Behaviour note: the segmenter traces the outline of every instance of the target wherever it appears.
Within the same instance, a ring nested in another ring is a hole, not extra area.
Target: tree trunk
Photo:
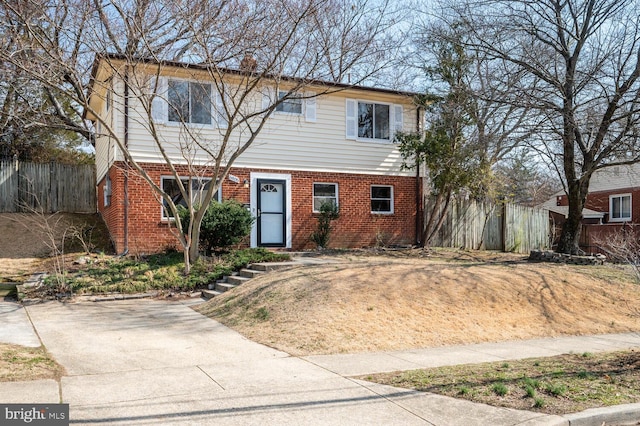
[[[580,250],[579,246],[582,223],[582,211],[585,205],[588,188],[589,177],[587,174],[586,179],[584,175],[582,179],[574,181],[569,184],[568,191],[569,210],[567,219],[563,225],[561,234],[557,249],[557,253],[578,254]]]

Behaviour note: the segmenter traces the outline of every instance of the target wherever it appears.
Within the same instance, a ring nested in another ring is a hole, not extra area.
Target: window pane
[[[391,204],[390,200],[371,200],[371,211],[374,212],[390,212],[391,210]]]
[[[373,111],[374,107],[373,104],[358,102],[358,137],[365,138],[373,138]]]
[[[207,84],[190,83],[191,93],[191,123],[207,124],[211,124],[211,86]]]
[[[332,184],[314,184],[314,196],[335,197],[336,193],[336,185]]]
[[[376,104],[375,107],[375,136],[374,134],[375,139],[389,139],[389,105]]]
[[[168,83],[168,94],[167,92],[169,106],[168,110],[168,120],[175,122],[188,122],[189,118],[189,87],[187,82],[176,80],[169,80]]]
[[[371,189],[371,198],[376,199],[380,198],[389,199],[391,198],[391,187],[377,186],[372,186]]]
[[[622,205],[621,211],[622,217],[626,218],[630,218],[631,216],[631,208],[630,201],[631,201],[629,196],[624,196],[626,197],[621,197]]]
[[[178,185],[175,179],[171,178],[162,178],[162,188],[170,197],[176,206],[182,205],[182,206],[187,207],[187,203],[181,193]],[[211,179],[201,179],[195,178],[191,180],[192,195],[195,205],[199,205],[211,183]],[[163,217],[174,217],[167,205],[166,201],[163,200]],[[181,180],[186,191],[188,191],[189,183],[188,177]],[[218,190],[211,199],[215,201],[219,200],[218,195]]]
[[[302,99],[295,95],[291,95],[293,96],[276,106],[276,111],[294,114],[302,114]],[[289,92],[279,92],[279,100],[286,96]]]

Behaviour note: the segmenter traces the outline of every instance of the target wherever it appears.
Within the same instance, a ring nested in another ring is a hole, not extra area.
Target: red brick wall
[[[222,193],[224,199],[235,199],[242,203],[249,203],[251,188],[244,188],[242,182],[250,177],[250,172],[290,174],[292,189],[291,199],[292,211],[292,250],[315,248],[309,239],[317,224],[317,215],[312,212],[313,203],[312,186],[314,182],[338,183],[340,218],[333,222],[334,230],[331,237],[330,247],[355,247],[375,245],[378,241],[388,244],[410,244],[415,242],[415,226],[416,200],[415,177],[376,176],[352,174],[250,169],[232,169],[231,173],[240,179],[240,183],[233,183],[227,179],[223,182]],[[161,220],[161,205],[146,182],[131,170],[128,181],[129,195],[129,252],[134,253],[145,253],[161,251],[169,247],[179,247],[177,238],[172,234],[167,222]],[[104,207],[104,178],[98,185],[99,209],[110,231],[117,252],[124,251],[124,188],[125,172],[122,164],[118,163],[111,168],[109,173],[112,181],[112,200],[110,206]],[[394,213],[389,215],[370,213],[370,185],[391,185],[394,189]],[[165,165],[143,164],[144,169],[159,186],[162,176],[171,175]],[[179,174],[188,176],[187,170],[178,168]]]
[[[613,191],[605,191],[589,193],[584,207],[599,212],[609,213],[609,199],[610,195],[625,194],[632,194],[632,207],[632,223],[640,223],[640,188],[625,188]],[[568,206],[568,200],[566,194],[561,197],[560,205],[564,206]]]

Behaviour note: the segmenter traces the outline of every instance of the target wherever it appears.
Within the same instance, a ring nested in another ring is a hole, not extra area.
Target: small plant
[[[503,363],[501,367],[505,369],[508,369],[509,367],[509,363],[505,362],[506,363]]]
[[[555,396],[561,396],[565,394],[567,390],[566,386],[562,384],[553,384],[549,383],[546,387],[547,392]]]
[[[471,391],[469,387],[465,386],[461,386],[458,393],[460,395],[466,395],[470,394]]]
[[[332,229],[331,224],[332,221],[339,218],[339,208],[334,202],[323,202],[320,207],[320,213],[318,217],[318,223],[316,231],[312,233],[310,239],[317,245],[319,249],[326,248],[328,245]]]
[[[582,355],[582,357],[586,358],[590,358],[594,355],[592,353],[588,352],[584,352]]]
[[[497,395],[500,396],[505,396],[508,392],[508,388],[502,383],[495,383],[492,387],[493,392]]]
[[[270,315],[269,314],[268,310],[264,307],[260,307],[256,312],[255,314],[255,318],[261,321],[265,321],[268,320]]]
[[[592,375],[588,372],[586,370],[582,370],[577,373],[577,377],[583,379],[587,379],[592,377]]]
[[[250,233],[254,219],[249,211],[241,204],[234,200],[226,200],[222,202],[213,201],[208,207],[201,224],[199,244],[206,253],[211,253],[217,249],[223,249],[238,243]],[[184,230],[188,229],[190,218],[189,211],[185,208],[180,208],[179,213],[182,224]]]
[[[536,388],[532,386],[528,385],[526,385],[525,388],[526,397],[535,398],[536,394]]]
[[[541,397],[535,397],[534,400],[534,407],[537,408],[542,408],[545,406],[545,402],[543,398]]]

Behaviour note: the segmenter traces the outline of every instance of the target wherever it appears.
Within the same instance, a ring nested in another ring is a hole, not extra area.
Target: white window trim
[[[633,203],[632,205],[632,193],[624,193],[622,194],[613,194],[609,196],[609,217],[608,222],[625,222],[632,220]],[[618,198],[622,199],[622,198],[629,197],[629,205],[630,203],[629,216],[627,217],[613,218],[613,199]]]
[[[351,139],[360,142],[383,144],[394,144],[395,133],[402,130],[402,121],[399,123],[395,116],[398,108],[402,116],[401,121],[404,116],[404,109],[403,105],[380,101],[364,99],[358,99],[354,98],[352,99],[347,99],[347,104],[345,112],[345,120],[348,121],[350,117],[347,117],[348,105],[349,101],[355,102],[355,117],[353,117],[355,129],[355,136],[349,136],[347,133],[347,139]],[[358,115],[359,103],[376,104],[389,106],[389,139],[367,138],[358,137],[359,130],[358,123]],[[400,124],[400,128],[397,127]]]
[[[320,213],[320,211],[315,209],[315,186],[316,184],[323,185],[332,185],[335,187],[335,200],[336,206],[339,206],[339,187],[338,183],[332,182],[313,182],[312,185],[312,212],[315,213]],[[334,197],[327,197],[321,196],[321,198],[331,198],[333,199]]]
[[[161,199],[161,203],[160,207],[161,221],[166,222],[174,221],[176,219],[172,217],[166,217],[164,213],[164,206],[163,199]],[[175,180],[175,177],[172,175],[162,175],[160,179],[160,188],[164,190],[163,185],[164,180],[169,180],[167,179]],[[222,199],[222,185],[220,185],[217,192],[218,192],[216,200],[221,203]],[[200,177],[202,178],[196,176],[191,179],[199,179],[204,182],[208,182],[213,179],[209,177]],[[179,176],[179,180],[188,180],[190,176]]]
[[[376,200],[387,200],[386,198],[382,199],[383,198],[373,198],[372,193],[373,187],[386,187],[390,188],[390,211],[375,211],[371,210],[371,214],[390,215],[394,214],[394,189],[393,185],[371,184],[370,187],[370,208],[371,206],[371,201]]]

